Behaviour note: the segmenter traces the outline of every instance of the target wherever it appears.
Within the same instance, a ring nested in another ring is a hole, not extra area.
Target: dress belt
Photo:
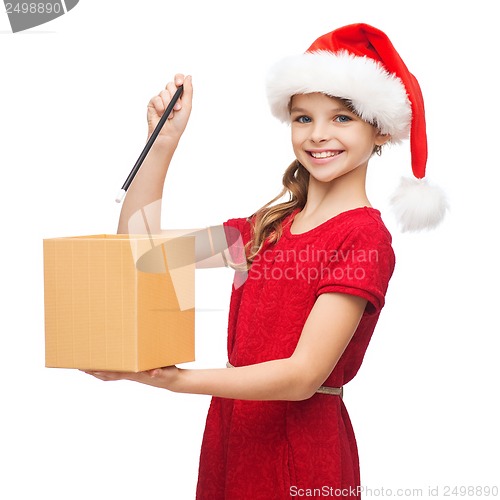
[[[329,395],[333,395],[340,396],[340,398],[343,398],[343,387],[335,387],[321,386],[317,389],[316,393]],[[227,368],[231,368],[235,367],[228,362],[227,361],[226,366]]]

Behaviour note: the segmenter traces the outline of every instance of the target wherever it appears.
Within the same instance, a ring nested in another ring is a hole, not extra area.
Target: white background
[[[499,48],[493,2],[487,0],[426,2],[376,1],[195,1],[179,2],[108,0],[83,0],[67,15],[26,32],[12,35],[6,13],[0,11],[0,194],[2,233],[1,247],[0,440],[0,499],[48,498],[52,500],[161,498],[181,500],[194,498],[199,450],[209,397],[174,394],[127,382],[103,383],[77,371],[44,368],[43,271],[42,239],[51,237],[115,232],[120,208],[113,199],[143,147],[146,135],[145,110],[147,102],[177,71],[193,74],[196,95],[192,117],[167,178],[164,227],[202,227],[251,213],[279,192],[282,172],[292,159],[288,128],[271,117],[263,88],[267,67],[283,56],[303,52],[318,36],[351,22],[368,22],[386,32],[422,86],[427,110],[430,178],[447,189],[452,208],[444,224],[435,232],[410,235],[399,233],[387,202],[401,175],[410,175],[409,144],[389,149],[371,164],[368,192],[392,232],[398,261],[384,310],[360,372],[346,388],[345,400],[357,435],[363,484],[374,490],[365,497],[396,495],[396,488],[438,489],[442,498],[447,485],[499,486],[498,323],[498,189],[499,177],[498,74],[495,69]],[[197,367],[224,366],[227,307],[232,276],[228,270],[197,271]]]

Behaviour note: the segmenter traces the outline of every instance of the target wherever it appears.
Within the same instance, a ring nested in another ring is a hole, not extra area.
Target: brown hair
[[[283,228],[282,223],[285,218],[292,213],[295,209],[304,207],[307,199],[307,193],[309,181],[309,173],[298,160],[294,160],[286,170],[282,178],[283,188],[281,192],[274,198],[258,210],[252,217],[252,236],[247,245],[247,260],[249,265],[261,249],[265,241],[275,243],[281,237]],[[273,205],[274,203],[287,194],[290,198],[286,201]]]

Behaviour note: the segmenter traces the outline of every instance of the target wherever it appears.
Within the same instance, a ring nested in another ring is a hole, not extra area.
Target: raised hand
[[[176,91],[179,86],[183,85],[184,89],[182,95],[176,103],[173,110],[158,136],[158,139],[169,138],[178,141],[185,129],[191,112],[193,91],[191,76],[185,76],[181,74],[176,74],[173,81],[169,82],[163,90],[149,101],[147,109],[148,137],[151,135]]]

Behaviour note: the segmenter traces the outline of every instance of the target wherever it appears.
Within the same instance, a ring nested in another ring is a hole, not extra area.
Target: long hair
[[[265,242],[274,243],[278,241],[282,234],[283,229],[282,224],[284,219],[296,209],[304,207],[307,199],[307,193],[309,181],[309,173],[301,164],[298,160],[294,160],[285,171],[282,179],[283,185],[282,191],[274,198],[258,210],[252,217],[252,233],[250,241],[247,244],[247,259],[249,266],[261,249]],[[288,194],[289,200],[275,204],[273,204]]]

